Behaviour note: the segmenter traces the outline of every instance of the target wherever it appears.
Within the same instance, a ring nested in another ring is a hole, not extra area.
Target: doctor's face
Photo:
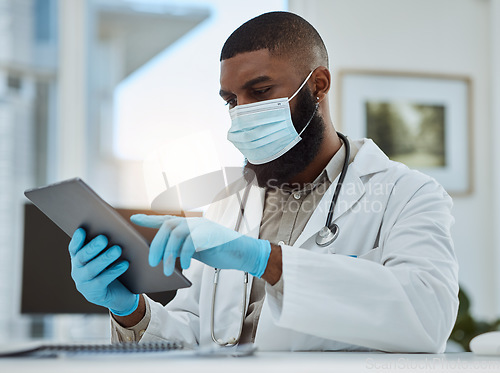
[[[278,98],[290,97],[295,93],[310,72],[299,72],[290,61],[283,58],[273,57],[266,48],[258,51],[242,53],[221,62],[221,72],[220,81],[221,87],[220,94],[230,108],[240,105]],[[261,165],[255,165],[247,162],[245,166],[245,176],[250,179],[256,176],[259,186],[264,187],[275,187],[290,183],[294,176],[304,170],[313,160],[319,151],[320,145],[323,138],[324,123],[320,114],[316,110],[316,100],[309,87],[311,78],[298,94],[290,102],[290,106],[293,124],[299,134],[314,113],[310,124],[301,136],[302,140],[290,150],[277,159]]]
[[[220,83],[221,87],[220,94],[231,109],[237,105],[242,105],[277,98],[290,97],[299,87],[306,77],[309,71],[299,74],[290,62],[284,58],[273,57],[266,48],[257,51],[242,53],[221,62],[221,68]],[[296,100],[292,100],[290,104],[292,111]]]

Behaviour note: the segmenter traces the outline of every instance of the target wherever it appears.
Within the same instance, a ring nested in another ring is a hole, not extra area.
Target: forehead
[[[256,51],[241,53],[231,58],[221,61],[220,82],[221,88],[229,90],[233,86],[242,84],[259,76],[268,76],[274,79],[280,79],[284,77],[290,78],[295,72],[291,61],[283,57],[273,56],[266,48]]]

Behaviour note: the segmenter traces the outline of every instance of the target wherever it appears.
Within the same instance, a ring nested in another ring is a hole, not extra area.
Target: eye
[[[236,98],[230,98],[232,99],[228,99],[225,104],[227,106],[229,106],[229,108],[232,108],[236,106],[237,102]]]
[[[254,90],[254,94],[259,95],[265,94],[266,93],[272,88],[270,87],[263,87],[265,88],[255,89]]]

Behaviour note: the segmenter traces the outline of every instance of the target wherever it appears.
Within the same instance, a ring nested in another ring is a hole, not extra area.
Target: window
[[[128,188],[139,189],[133,184],[144,177],[149,200],[166,187],[162,172],[166,175],[166,183],[170,186],[194,177],[219,169],[224,166],[242,166],[243,158],[236,148],[225,139],[230,123],[227,108],[219,96],[219,57],[222,46],[229,35],[244,22],[267,11],[287,9],[286,0],[259,0],[239,2],[237,7],[223,0],[208,1],[182,1],[182,5],[209,7],[209,17],[140,69],[131,75],[118,86],[114,94],[114,126],[112,139],[114,155],[124,161],[145,161],[146,174],[133,176],[126,183]]]

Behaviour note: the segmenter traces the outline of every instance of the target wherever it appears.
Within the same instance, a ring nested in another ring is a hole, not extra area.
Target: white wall
[[[492,52],[491,65],[491,76],[492,88],[491,92],[492,120],[492,134],[490,142],[492,148],[493,164],[493,205],[494,211],[493,230],[495,235],[494,239],[496,250],[496,259],[494,263],[496,270],[496,285],[495,294],[499,295],[496,300],[496,304],[497,310],[500,310],[500,270],[500,235],[500,194],[497,192],[500,191],[500,148],[496,143],[500,137],[500,0],[492,0],[492,6],[490,11],[491,39],[491,48]]]
[[[460,282],[472,299],[473,312],[479,317],[490,318],[500,313],[500,292],[495,290],[496,267],[493,261],[495,240],[500,241],[493,229],[494,208],[492,203],[493,137],[493,126],[491,120],[491,38],[490,21],[491,1],[485,0],[312,0],[308,1],[290,0],[290,10],[302,15],[314,25],[323,37],[329,51],[334,78],[338,70],[349,68],[392,71],[440,73],[469,76],[472,81],[473,114],[471,147],[472,153],[473,193],[455,198],[454,214],[457,222],[452,230],[460,266]],[[335,92],[329,96],[334,109],[336,99]],[[497,170],[500,164],[498,152],[496,158]],[[500,20],[497,13],[497,25]]]

